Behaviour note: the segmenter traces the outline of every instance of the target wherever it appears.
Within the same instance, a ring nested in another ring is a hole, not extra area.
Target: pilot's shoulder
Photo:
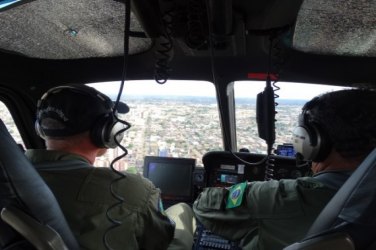
[[[150,181],[139,174],[136,174],[124,172],[116,172],[109,168],[101,167],[97,167],[99,168],[94,168],[92,175],[98,177],[107,182],[110,181],[119,180],[117,181],[116,181],[121,187],[122,188],[126,190],[130,188],[131,190],[142,189],[147,189],[147,190],[155,188],[151,181]]]
[[[134,204],[132,205],[139,206],[154,206],[157,200],[159,200],[160,194],[160,190],[154,186],[154,184],[149,180],[139,174],[127,173],[125,175],[125,179],[119,183],[119,192],[121,189],[121,193],[124,194],[125,200],[129,205]]]
[[[124,200],[128,205],[133,204],[138,206],[147,204],[155,195],[159,197],[160,193],[159,189],[156,188],[151,181],[145,178],[141,175],[137,174],[122,172],[120,174],[115,172],[108,168],[95,168],[96,176],[101,175],[105,179],[107,179],[107,183],[114,182],[113,186],[116,190],[117,194],[124,198]]]
[[[150,192],[156,189],[154,185],[151,181],[139,174],[129,173],[125,173],[125,179],[126,179],[124,183],[127,187],[126,188],[130,187],[133,190],[138,189],[142,189],[147,191]]]

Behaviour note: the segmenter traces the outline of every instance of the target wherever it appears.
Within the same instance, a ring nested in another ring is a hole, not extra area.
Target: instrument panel
[[[203,160],[206,175],[205,178],[205,186],[210,187],[223,187],[230,186],[234,184],[246,181],[262,181],[267,178],[274,179],[293,179],[304,176],[310,175],[310,164],[307,162],[303,164],[297,164],[295,157],[290,157],[273,155],[263,162],[255,166],[248,163],[254,163],[262,161],[266,155],[262,155],[242,152],[233,153],[225,151],[213,151],[204,155]]]

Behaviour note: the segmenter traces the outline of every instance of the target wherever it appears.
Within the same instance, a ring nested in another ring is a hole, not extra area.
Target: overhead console
[[[236,183],[247,181],[261,181],[265,180],[265,176],[266,170],[273,179],[294,179],[302,176],[306,176],[310,174],[310,164],[306,163],[297,165],[295,157],[291,157],[274,155],[270,156],[269,160],[262,163],[262,164],[255,166],[245,163],[248,162],[253,163],[258,162],[265,158],[265,155],[240,152],[233,153],[226,151],[213,151],[206,153],[203,157],[203,162],[205,169],[206,176],[205,177],[205,186],[212,187],[217,187],[230,186]]]
[[[167,0],[152,1],[146,0],[132,1],[132,10],[144,29],[148,37],[157,38],[168,34],[174,41],[174,46],[178,47],[188,56],[209,56],[209,34],[211,34],[212,40],[212,46],[216,49],[216,53],[221,56],[246,55],[246,51],[251,49],[256,46],[264,46],[268,40],[268,34],[285,27],[292,27],[301,4],[302,0],[281,0],[259,1],[207,0],[208,1],[188,0],[169,1]],[[257,42],[250,41],[256,39],[260,40]]]

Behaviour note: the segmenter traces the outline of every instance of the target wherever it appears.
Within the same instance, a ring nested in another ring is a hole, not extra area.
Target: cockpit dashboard
[[[296,157],[286,154],[291,152],[289,145],[285,145],[276,148],[280,150],[280,155],[273,155],[266,157],[266,155],[243,152],[213,151],[206,153],[203,157],[203,161],[204,167],[196,167],[196,160],[189,158],[178,158],[166,157],[146,156],[144,160],[144,176],[152,181],[156,187],[160,188],[163,204],[166,208],[177,203],[182,202],[192,205],[200,192],[206,187],[228,187],[241,182],[248,181],[262,181],[268,178],[273,179],[293,179],[310,174],[310,164],[297,162]],[[194,244],[192,249],[199,250],[213,250],[220,249],[239,250],[238,243],[223,238],[213,233],[198,222],[194,237]]]
[[[144,162],[144,176],[152,181],[157,187],[161,189],[162,199],[168,204],[172,204],[180,202],[186,202],[191,205],[204,187],[228,187],[241,182],[248,181],[263,181],[267,179],[295,179],[299,177],[311,175],[309,162],[301,163],[294,156],[276,155],[271,155],[266,160],[265,155],[245,152],[213,151],[207,153],[203,157],[203,161],[204,167],[197,167],[195,159],[187,158],[181,158],[146,156]]]

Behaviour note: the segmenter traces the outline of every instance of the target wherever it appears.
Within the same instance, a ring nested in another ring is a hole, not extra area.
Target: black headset
[[[316,97],[304,106],[302,112],[299,116],[298,122],[298,126],[293,130],[293,145],[297,155],[303,157],[304,160],[311,160],[317,162],[323,161],[329,154],[332,147],[332,143],[327,134],[321,127],[319,123],[314,121],[312,114],[310,111],[319,101],[320,97]]]
[[[115,148],[118,146],[116,142],[121,142],[124,136],[124,131],[125,125],[116,119],[113,108],[113,103],[110,98],[98,91],[92,88],[80,86],[67,85],[53,88],[49,90],[38,100],[37,107],[37,118],[35,124],[35,128],[36,132],[41,138],[46,139],[47,137],[40,123],[40,116],[39,112],[45,105],[45,100],[51,96],[62,91],[67,91],[78,92],[83,94],[88,95],[102,103],[107,111],[103,114],[98,117],[90,129],[90,138],[94,145],[101,148]]]

